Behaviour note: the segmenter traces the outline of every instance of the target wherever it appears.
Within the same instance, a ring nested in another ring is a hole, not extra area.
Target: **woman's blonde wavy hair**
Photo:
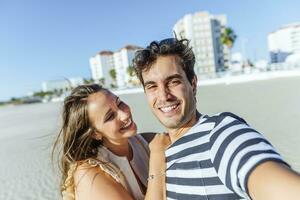
[[[99,85],[95,84],[91,84],[87,85],[81,85],[72,90],[71,94],[64,100],[62,116],[62,127],[55,141],[52,152],[52,160],[55,164],[55,158],[58,154],[58,163],[61,174],[60,190],[64,200],[70,200],[75,199],[74,194],[75,196],[74,189],[75,188],[73,175],[79,165],[84,162],[92,159],[97,160],[97,148],[101,145],[101,141],[94,139],[92,136],[94,130],[88,116],[88,106],[87,99],[90,95],[107,89],[103,88]],[[112,167],[113,171],[112,175],[118,173],[116,167]],[[95,165],[91,165],[93,168]]]

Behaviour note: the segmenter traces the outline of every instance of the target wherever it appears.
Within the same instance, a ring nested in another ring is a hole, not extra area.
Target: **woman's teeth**
[[[131,125],[132,121],[130,118],[128,121],[121,129],[125,129],[129,127]]]

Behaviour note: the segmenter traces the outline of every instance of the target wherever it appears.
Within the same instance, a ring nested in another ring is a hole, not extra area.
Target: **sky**
[[[207,11],[213,14],[223,14],[227,16],[228,26],[232,27],[238,36],[237,40],[231,52],[242,52],[242,43],[244,43],[246,56],[253,60],[265,59],[269,60],[267,44],[267,35],[284,25],[295,22],[300,22],[300,0],[294,0],[212,0],[112,0],[108,1],[100,0],[89,0],[83,1],[71,0],[0,0],[0,101],[8,100],[13,97],[20,97],[35,91],[40,91],[43,81],[77,77],[91,78],[89,63],[89,58],[104,50],[116,51],[128,44],[138,45],[144,47],[150,42],[172,36],[172,29],[175,23],[186,14],[202,11]]]

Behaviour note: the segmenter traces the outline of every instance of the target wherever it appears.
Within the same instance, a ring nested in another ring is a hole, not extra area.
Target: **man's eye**
[[[169,84],[174,85],[180,84],[180,80],[173,80],[169,82]]]
[[[147,89],[152,89],[156,87],[155,85],[150,85],[145,88]]]

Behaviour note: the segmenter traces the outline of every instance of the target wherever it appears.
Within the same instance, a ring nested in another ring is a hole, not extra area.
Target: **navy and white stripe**
[[[248,194],[247,183],[250,172],[260,163],[270,160],[285,163],[269,142],[259,133],[247,125],[246,121],[231,113],[222,113],[211,117],[204,116],[182,137],[173,144],[170,147],[166,152],[167,168],[166,178],[167,192],[167,198],[170,199],[199,200],[203,199],[208,200],[219,200],[250,199]]]

